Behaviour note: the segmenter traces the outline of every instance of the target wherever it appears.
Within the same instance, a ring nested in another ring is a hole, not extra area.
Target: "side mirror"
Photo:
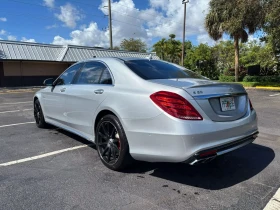
[[[48,86],[53,86],[54,80],[53,78],[49,78],[49,79],[44,80],[43,85]]]

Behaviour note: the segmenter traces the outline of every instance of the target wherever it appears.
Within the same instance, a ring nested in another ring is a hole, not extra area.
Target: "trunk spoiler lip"
[[[204,84],[196,85],[188,87],[182,87],[185,89],[199,88],[202,87],[209,87],[213,86],[211,87],[215,86],[218,87],[216,86],[221,86],[230,87],[228,86],[235,87],[241,87],[245,88],[240,84],[230,83],[222,83],[218,82],[216,83]]]
[[[232,93],[216,94],[211,94],[203,95],[193,96],[194,99],[199,100],[203,100],[213,98],[229,97],[234,96],[249,95],[245,92],[240,92],[236,93]]]

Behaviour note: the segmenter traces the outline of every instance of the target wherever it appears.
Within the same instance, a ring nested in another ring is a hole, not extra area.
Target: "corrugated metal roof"
[[[56,61],[59,56],[61,53],[65,48],[66,47],[55,45],[47,45],[31,43],[19,42],[4,41],[0,41],[0,59],[5,60],[29,60],[50,61]]]
[[[108,50],[102,49],[92,48],[86,47],[82,48],[75,46],[71,46],[73,45],[69,46],[68,45],[68,50],[65,55],[63,61],[71,62],[76,61],[80,61],[93,58],[96,56],[97,57],[126,57],[145,58],[147,57],[151,54],[149,53],[142,53],[123,51]],[[154,54],[153,53],[153,58],[155,59],[159,59],[159,57]]]
[[[127,57],[144,58],[148,57],[151,53],[142,53],[123,51],[109,50],[92,47],[68,45],[68,46],[57,45],[45,44],[32,43],[12,41],[8,41],[0,40],[0,60],[24,60],[47,61],[75,62],[97,57]],[[153,59],[158,59],[160,58],[153,53]]]

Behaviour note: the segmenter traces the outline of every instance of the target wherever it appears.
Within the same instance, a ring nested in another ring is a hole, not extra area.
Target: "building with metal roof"
[[[93,47],[69,45],[64,46],[62,45],[58,45],[35,43],[0,40],[0,87],[13,86],[26,86],[41,85],[44,79],[51,77],[56,77],[72,64],[76,62],[96,57],[127,57],[144,58],[148,57],[151,53],[143,53],[133,52],[114,50],[110,50],[97,47]],[[154,59],[159,59],[159,57],[152,53]]]

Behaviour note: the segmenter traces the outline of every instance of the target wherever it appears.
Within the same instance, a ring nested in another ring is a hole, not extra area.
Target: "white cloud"
[[[65,24],[65,26],[69,27],[70,28],[75,28],[77,23],[77,21],[81,20],[83,17],[80,11],[74,7],[74,6],[69,3],[65,4],[67,5],[61,6],[60,7],[60,14],[55,14],[56,17]]]
[[[6,31],[2,29],[1,31],[0,29],[0,35],[5,35],[6,33]]]
[[[166,9],[167,4],[168,6],[169,1],[167,0],[150,0],[150,6],[154,8],[159,8]]]
[[[184,12],[184,8],[181,1],[161,0],[149,0],[149,8],[143,10],[136,8],[133,0],[120,0],[112,3],[113,35],[113,42],[114,46],[120,45],[120,42],[125,38],[138,38],[146,42],[151,45],[152,39],[157,38],[168,38],[171,33],[176,35],[176,39],[182,39],[182,33]],[[208,10],[210,0],[201,0],[197,1],[191,1],[187,5],[186,36],[197,36],[198,42],[210,42],[207,44],[212,44],[212,43],[204,27],[204,20]],[[97,23],[92,22],[88,27],[81,27],[80,30],[76,30],[70,33],[70,38],[68,39],[58,36],[54,37],[54,43],[68,43],[82,45],[98,46],[109,47],[109,42],[108,31],[104,32],[98,27]],[[106,8],[108,2],[107,0],[103,0],[99,8],[106,16],[108,13],[108,8]],[[69,22],[68,25],[73,27],[79,18],[72,22],[68,21],[64,17],[64,23]],[[98,34],[97,40],[92,38],[93,34]],[[72,18],[76,15],[67,15]]]
[[[12,35],[8,35],[7,38],[8,40],[12,41],[16,41],[17,39],[17,37]]]
[[[261,43],[259,38],[253,35],[249,35],[248,38],[248,42],[255,42],[256,44],[260,44]]]
[[[52,25],[47,26],[44,28],[48,29],[57,28],[59,26],[56,24],[54,24]]]
[[[207,45],[212,46],[216,44],[216,42],[212,39],[210,38],[208,34],[205,33],[205,34],[198,35],[197,38],[198,43],[209,44]]]
[[[7,21],[7,18],[3,17],[2,18],[1,16],[0,21],[5,22]]]
[[[54,8],[55,4],[54,6],[54,0],[42,0],[44,1],[44,5],[50,8]]]
[[[77,30],[73,31],[70,35],[71,39],[64,39],[63,37],[59,36],[55,36],[53,42],[53,44],[59,44],[64,45],[68,44],[75,45],[97,46],[106,46],[108,42],[108,32],[105,32],[98,29],[97,23],[93,22],[89,24],[89,26],[81,30]]]
[[[26,37],[22,37],[21,41],[26,42],[30,42],[35,43],[36,42],[35,39],[27,39]]]

